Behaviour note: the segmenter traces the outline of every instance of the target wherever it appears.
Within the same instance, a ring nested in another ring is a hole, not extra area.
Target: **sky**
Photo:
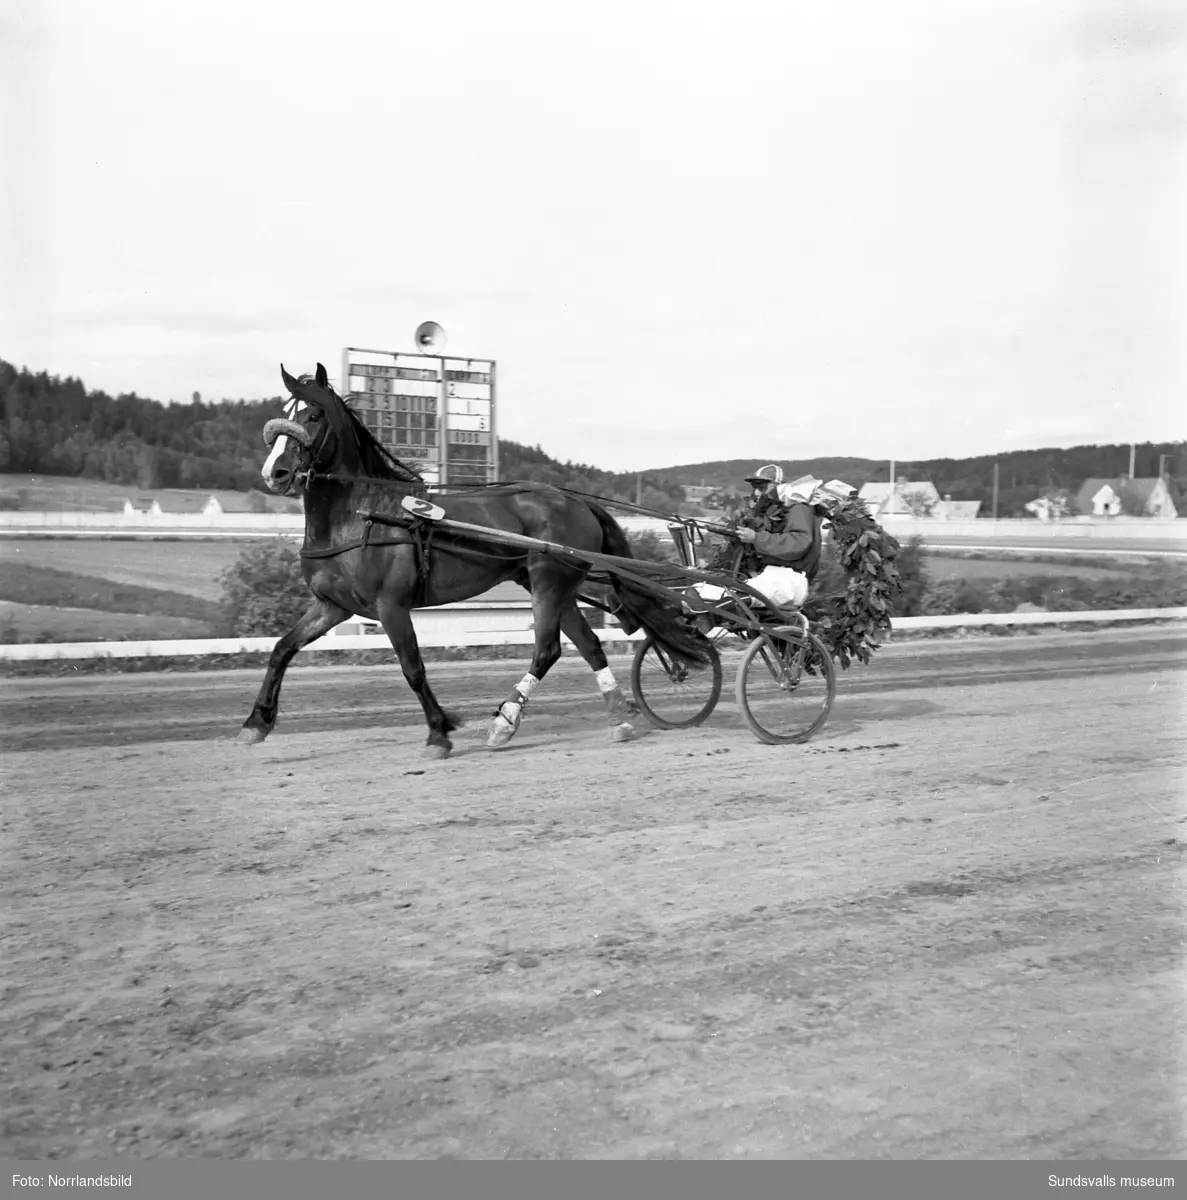
[[[431,318],[446,327],[448,353],[498,360],[498,433],[565,459],[622,472],[743,456],[760,461],[839,455],[908,460],[1040,447],[1187,438],[1187,14],[1180,4],[1146,0],[716,1],[607,0],[582,7],[548,0],[4,0],[0,23],[0,358],[107,390],[176,401],[280,395],[279,363],[298,373],[324,361],[336,380],[344,346],[411,351],[415,326]]]

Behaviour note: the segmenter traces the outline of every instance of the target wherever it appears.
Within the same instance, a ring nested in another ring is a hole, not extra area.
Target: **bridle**
[[[298,453],[298,461],[304,460],[308,465],[302,470],[295,470],[293,474],[294,482],[300,481],[302,487],[306,488],[318,478],[329,478],[329,473],[317,470],[317,466],[331,431],[328,424],[323,418],[319,423],[321,427],[318,435],[307,447],[303,446]]]
[[[300,483],[302,487],[308,487],[316,478],[329,477],[327,472],[318,471],[317,465],[322,459],[327,442],[332,432],[330,423],[317,407],[292,397],[285,405],[286,417],[282,420],[266,423],[264,437],[273,446],[280,436],[292,438],[299,447],[296,453],[298,467],[304,464],[303,468],[294,470],[285,494],[291,494],[295,484]],[[300,422],[296,420],[302,404],[319,414],[316,418]],[[278,426],[273,437],[268,436],[269,426]],[[302,430],[304,436],[297,436],[296,429]],[[311,427],[316,427],[316,432],[312,431]]]

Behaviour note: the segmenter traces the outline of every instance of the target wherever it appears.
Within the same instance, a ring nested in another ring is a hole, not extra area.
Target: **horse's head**
[[[263,439],[272,448],[262,469],[263,478],[271,491],[284,495],[291,494],[301,481],[312,470],[329,468],[338,452],[337,411],[345,405],[329,385],[326,369],[319,362],[315,374],[294,378],[281,366],[282,377],[291,397],[285,406],[285,417],[268,420],[263,429]]]

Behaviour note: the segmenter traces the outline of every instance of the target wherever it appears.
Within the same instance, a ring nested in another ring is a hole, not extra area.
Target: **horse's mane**
[[[371,477],[394,479],[426,487],[426,482],[419,472],[397,458],[381,444],[371,431],[348,406],[344,406],[354,437],[361,473]]]
[[[410,484],[414,490],[427,489],[427,483],[418,471],[401,461],[383,446],[357,415],[333,389],[327,388],[334,402],[326,407],[327,415],[340,439],[343,448],[348,454],[352,451],[357,461],[355,468],[359,474],[372,478],[394,480]]]

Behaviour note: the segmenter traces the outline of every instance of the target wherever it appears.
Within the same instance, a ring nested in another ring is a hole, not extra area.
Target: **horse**
[[[261,472],[270,491],[282,495],[302,495],[306,530],[300,558],[313,603],[274,646],[256,701],[237,738],[248,745],[263,741],[274,729],[286,667],[297,652],[354,614],[380,622],[397,655],[406,683],[417,694],[428,726],[424,755],[446,758],[453,748],[449,735],[460,726],[456,716],[442,709],[429,685],[410,612],[472,598],[510,579],[530,591],[534,619],[534,654],[528,672],[496,708],[486,742],[490,750],[504,747],[519,730],[524,710],[537,686],[560,657],[562,631],[592,669],[605,704],[611,742],[630,740],[637,708],[620,690],[601,644],[577,604],[577,596],[593,594],[594,584],[582,590],[589,570],[589,561],[450,532],[430,522],[409,520],[404,498],[422,501],[422,508],[434,506],[448,518],[569,548],[630,558],[633,552],[622,528],[600,504],[542,483],[492,484],[464,493],[434,494],[431,506],[425,506],[428,487],[423,476],[387,451],[329,384],[325,367],[295,379],[281,364],[281,375],[290,397],[283,416],[266,421],[262,436],[270,450]],[[629,581],[616,578],[602,588],[610,609],[628,633],[643,629],[679,663],[702,665],[709,661],[703,636],[686,622],[677,606]]]

